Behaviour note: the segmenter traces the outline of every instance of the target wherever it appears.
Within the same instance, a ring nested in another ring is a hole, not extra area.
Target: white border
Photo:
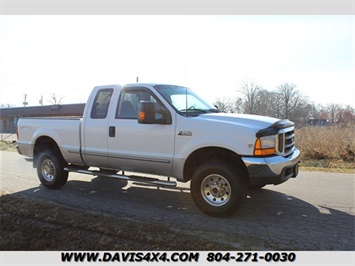
[[[355,252],[342,252],[338,251],[334,252],[326,252],[322,251],[312,252],[304,251],[298,252],[294,252],[296,255],[296,260],[293,262],[268,262],[260,260],[257,262],[247,261],[249,262],[236,262],[232,260],[230,261],[211,262],[207,261],[208,251],[200,251],[199,262],[145,262],[147,261],[137,262],[124,261],[119,262],[115,261],[111,262],[62,262],[61,257],[62,252],[58,251],[18,252],[0,252],[0,266],[15,266],[30,265],[43,266],[72,265],[116,265],[120,264],[131,265],[129,264],[142,265],[168,264],[175,265],[245,265],[266,265],[270,266],[275,265],[286,265],[301,266],[305,265],[340,266],[351,266],[355,265]],[[221,251],[222,255],[228,252],[232,254],[236,254],[236,251]],[[169,256],[175,252],[185,253],[181,251],[166,251]],[[96,251],[72,251],[79,253],[91,253]],[[268,252],[264,251],[257,254],[261,255],[265,254]],[[99,251],[100,255],[107,253],[103,251]],[[106,252],[114,254],[115,251],[108,251]],[[145,254],[150,252],[148,251],[142,251]],[[275,253],[277,251],[271,251],[271,253]],[[125,251],[117,251],[120,253]],[[132,252],[133,251],[128,251],[125,253]],[[151,251],[156,253],[159,251]],[[278,251],[281,253],[286,251]],[[255,250],[250,252],[255,253]],[[194,251],[195,253],[199,251]]]
[[[202,0],[158,0],[154,1],[148,0],[104,0],[100,1],[96,0],[91,1],[83,0],[41,0],[37,1],[29,0],[0,0],[0,13],[4,15],[38,15],[42,14],[51,15],[125,15],[172,15],[176,14],[193,15],[210,15],[214,14],[223,15],[336,15],[355,15],[355,4],[354,0],[331,0],[327,1],[319,0],[212,0],[208,1]]]
[[[7,15],[124,15],[176,15],[180,14],[189,15],[281,15],[355,15],[355,0],[339,0],[327,1],[315,0],[311,1],[299,0],[278,0],[274,1],[266,0],[251,0],[247,1],[239,0],[215,0],[211,1],[193,0],[182,0],[178,1],[166,0],[153,1],[147,0],[128,0],[124,1],[112,0],[93,1],[79,0],[68,1],[48,0],[37,1],[27,0],[0,0],[0,15]],[[42,251],[34,252],[16,251],[0,251],[0,265],[4,266],[23,265],[53,265],[70,265],[74,264],[87,265],[97,265],[97,263],[64,263],[60,261],[61,252],[57,251],[44,252]],[[270,263],[262,262],[256,263],[248,262],[241,265],[336,265],[355,265],[355,251],[345,252],[326,252],[322,251],[314,252],[303,252],[296,252],[298,260],[294,263]],[[210,263],[201,260],[200,265],[215,265],[216,263]],[[201,252],[201,256],[206,256],[207,252]],[[235,264],[231,263],[218,263],[218,265],[227,264]],[[173,263],[177,265],[181,263]]]

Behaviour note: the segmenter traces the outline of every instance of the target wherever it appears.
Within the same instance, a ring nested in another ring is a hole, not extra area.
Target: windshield
[[[183,113],[187,115],[198,115],[202,113],[213,112],[218,112],[218,110],[211,105],[206,102],[197,95],[191,90],[188,88],[179,86],[171,85],[157,85],[153,87],[171,104],[174,109],[180,113]]]

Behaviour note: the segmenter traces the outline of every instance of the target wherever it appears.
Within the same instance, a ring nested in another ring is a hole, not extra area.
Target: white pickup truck
[[[86,104],[82,118],[20,118],[18,122],[18,152],[32,160],[41,183],[48,188],[59,188],[67,182],[69,172],[74,172],[93,175],[107,176],[163,186],[176,186],[176,182],[170,180],[170,176],[181,182],[191,181],[191,195],[199,209],[211,216],[226,216],[235,212],[246,199],[248,188],[259,188],[268,184],[279,184],[298,174],[298,165],[301,154],[294,144],[294,122],[261,116],[222,113],[203,100],[191,90],[181,86],[158,84],[137,84],[119,85],[99,86],[94,88]],[[125,171],[143,173],[167,177],[167,180],[160,178],[145,178],[125,175]]]

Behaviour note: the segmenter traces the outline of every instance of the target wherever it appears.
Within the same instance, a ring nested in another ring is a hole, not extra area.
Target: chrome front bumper
[[[249,173],[250,184],[255,185],[278,184],[282,183],[286,181],[292,177],[296,177],[298,173],[298,164],[300,160],[300,151],[295,147],[293,154],[286,158],[281,156],[265,157],[241,157]]]

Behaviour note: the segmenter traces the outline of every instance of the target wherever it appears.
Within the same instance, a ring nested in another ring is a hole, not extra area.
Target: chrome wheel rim
[[[55,167],[52,161],[48,159],[47,159],[43,161],[42,166],[42,175],[45,180],[50,182],[54,180],[56,171],[55,168]]]
[[[203,197],[205,201],[211,205],[216,206],[222,206],[226,204],[227,204],[230,199],[231,195],[231,188],[230,184],[227,179],[220,175],[216,174],[212,174],[204,178],[204,179],[201,184],[201,192]]]

